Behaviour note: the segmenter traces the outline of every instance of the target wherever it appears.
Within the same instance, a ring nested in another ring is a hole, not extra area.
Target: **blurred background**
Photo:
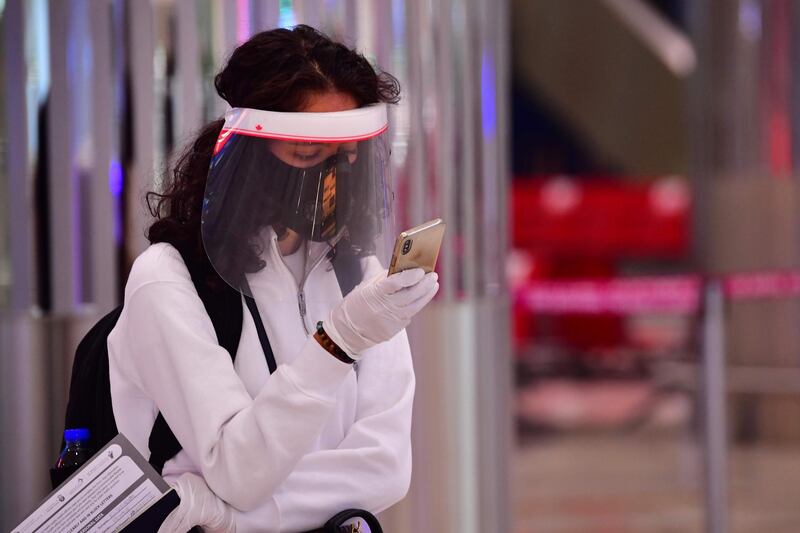
[[[409,496],[383,515],[388,531],[571,533],[800,531],[800,510],[793,493],[800,476],[800,2],[782,0],[0,0],[0,458],[0,531],[12,528],[48,493],[47,469],[57,456],[72,355],[79,339],[97,319],[118,304],[130,264],[146,245],[143,193],[158,186],[169,161],[200,126],[226,111],[210,81],[237,43],[264,29],[308,23],[353,46],[401,82],[404,100],[391,110],[391,137],[398,224],[404,228],[441,215],[449,225],[440,260],[442,292],[410,329],[418,381],[413,433],[415,467]]]

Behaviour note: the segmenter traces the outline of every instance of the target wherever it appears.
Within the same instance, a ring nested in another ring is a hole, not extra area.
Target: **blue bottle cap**
[[[71,429],[66,429],[64,432],[64,437],[65,441],[82,440],[88,440],[90,436],[89,429],[85,428],[75,428]]]

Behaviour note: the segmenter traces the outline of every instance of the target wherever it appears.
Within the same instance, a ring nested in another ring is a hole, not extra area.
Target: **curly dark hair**
[[[214,77],[216,92],[232,106],[274,111],[300,111],[312,95],[332,91],[350,95],[359,107],[379,102],[398,103],[400,90],[397,80],[387,72],[377,72],[362,55],[307,25],[299,25],[291,29],[282,28],[258,33],[234,50],[225,68]],[[179,249],[192,272],[199,273],[209,289],[220,286],[220,280],[207,258],[201,236],[201,216],[206,180],[214,146],[224,124],[222,119],[209,123],[200,130],[196,138],[180,156],[164,180],[163,192],[147,192],[147,207],[155,219],[146,232],[150,243],[167,242]]]

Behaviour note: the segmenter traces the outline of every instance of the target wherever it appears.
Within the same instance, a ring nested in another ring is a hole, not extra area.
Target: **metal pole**
[[[727,465],[727,402],[725,376],[726,368],[725,354],[724,303],[722,290],[719,282],[715,281],[707,284],[705,291],[705,298],[702,353],[703,357],[703,380],[704,448],[706,512],[706,533],[724,533],[728,532]]]

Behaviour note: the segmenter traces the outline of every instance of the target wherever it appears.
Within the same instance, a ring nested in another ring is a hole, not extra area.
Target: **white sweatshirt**
[[[150,456],[147,441],[159,410],[184,449],[164,465],[163,475],[168,481],[187,471],[201,475],[216,494],[234,508],[238,532],[293,532],[319,527],[336,512],[353,507],[379,512],[399,501],[409,488],[411,469],[410,426],[415,381],[406,331],[364,353],[357,370],[331,356],[308,334],[342,296],[335,275],[327,259],[312,270],[303,286],[307,308],[304,327],[298,304],[298,284],[281,259],[274,237],[266,253],[266,268],[248,278],[279,367],[270,376],[251,314],[243,305],[242,331],[235,362],[217,342],[215,332],[178,251],[168,244],[152,245],[136,259],[126,284],[124,309],[108,340],[112,404],[117,427],[145,457]],[[381,269],[377,261],[364,261],[365,280]]]

